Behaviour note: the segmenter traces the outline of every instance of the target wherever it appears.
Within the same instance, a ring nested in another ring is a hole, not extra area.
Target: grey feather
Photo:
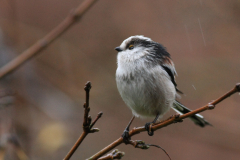
[[[199,114],[195,114],[195,115],[190,117],[191,120],[197,125],[202,126],[200,127],[205,127],[207,125],[213,126],[210,123],[205,120],[203,116]],[[173,105],[172,109],[176,111],[178,113],[182,115],[183,114],[185,114],[191,111],[191,110],[184,106],[184,105],[177,101],[176,100],[173,104]]]

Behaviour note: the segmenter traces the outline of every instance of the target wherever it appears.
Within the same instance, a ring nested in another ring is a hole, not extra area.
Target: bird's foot
[[[122,135],[123,141],[125,144],[129,144],[131,139],[129,135],[129,129],[125,129]]]
[[[135,117],[136,116],[133,116],[129,123],[124,131],[122,135],[123,141],[125,144],[129,144],[131,140],[129,133],[129,129],[131,124],[133,121]]]
[[[183,120],[178,118],[182,115],[178,114],[174,114],[176,115],[173,115],[169,118],[174,118],[173,124],[174,123],[183,122]]]
[[[153,132],[152,127],[154,123],[150,122],[145,124],[145,128],[147,131],[149,136],[153,136],[154,134],[154,130]]]

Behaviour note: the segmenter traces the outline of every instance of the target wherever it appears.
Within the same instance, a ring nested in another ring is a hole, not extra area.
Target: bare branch
[[[145,143],[144,141],[140,140],[134,140],[136,141],[132,140],[129,140],[129,145],[130,143],[133,147],[143,149],[149,149],[150,146],[146,144]]]
[[[109,154],[98,159],[99,160],[109,160],[120,159],[126,154],[124,152],[118,151],[116,148],[114,151]]]
[[[91,116],[89,116],[90,109],[89,106],[89,93],[92,86],[91,87],[91,82],[87,82],[84,88],[84,89],[86,93],[85,101],[84,106],[83,106],[85,110],[84,111],[84,116],[83,127],[84,131],[88,132],[90,123],[91,123]]]
[[[94,125],[98,120],[100,117],[101,119],[101,117],[103,113],[104,112],[99,112],[98,115],[94,121],[90,126],[90,131]]]
[[[180,122],[184,119],[191,116],[204,111],[207,110],[214,109],[214,108],[216,105],[224,100],[237,92],[240,92],[240,83],[238,83],[234,88],[219,98],[198,109],[192,111],[186,114],[173,116],[159,123],[152,126],[152,130],[157,130],[161,128],[165,127],[169,125],[180,121]],[[104,155],[122,143],[123,143],[123,138],[121,137],[119,138],[110,144],[94,155],[87,160],[96,160],[100,157]],[[141,127],[134,128],[130,131],[129,132],[129,136],[131,137],[142,132],[146,131],[145,127],[143,126]],[[134,145],[135,143],[131,144]],[[139,145],[138,149],[140,147]]]
[[[24,51],[18,56],[14,59],[12,60],[0,69],[0,79],[8,74],[12,72],[36,55],[50,44],[61,35],[66,31],[82,17],[88,10],[97,0],[87,0],[83,1],[81,5],[80,5],[72,12],[56,27],[49,33],[46,36],[39,40],[34,44],[30,47]]]
[[[86,93],[86,97],[84,105],[84,113],[83,128],[83,132],[72,148],[69,152],[64,159],[65,160],[69,160],[74,153],[82,142],[86,136],[90,133],[94,133],[99,131],[99,129],[97,128],[92,128],[94,125],[102,115],[103,114],[102,112],[98,113],[98,115],[92,124],[91,123],[92,119],[90,115],[89,114],[90,109],[89,104],[89,96],[90,90],[92,86],[91,87],[91,82],[87,82],[84,88],[84,89]]]

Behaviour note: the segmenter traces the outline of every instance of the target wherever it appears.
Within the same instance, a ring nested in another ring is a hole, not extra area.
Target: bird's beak
[[[123,51],[120,47],[116,47],[115,50],[119,52]]]

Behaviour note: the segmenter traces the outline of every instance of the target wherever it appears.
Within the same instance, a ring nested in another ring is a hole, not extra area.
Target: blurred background
[[[186,94],[179,100],[191,109],[195,109],[204,105],[217,98],[234,87],[236,83],[240,81],[240,0],[223,1],[213,0],[191,0],[173,1],[163,0],[159,1],[151,0],[124,0],[118,1],[108,0],[99,0],[83,17],[80,22],[71,28],[46,49],[15,72],[0,80],[0,159],[11,160],[33,160],[50,159],[54,160],[63,159],[78,138],[82,131],[83,109],[85,94],[83,87],[87,81],[91,81],[93,86],[90,95],[90,114],[94,119],[99,111],[103,111],[103,116],[95,126],[101,130],[97,133],[89,134],[73,156],[73,160],[86,159],[119,137],[133,114],[123,102],[117,90],[115,81],[116,61],[117,52],[113,49],[120,45],[123,40],[133,35],[144,35],[164,45],[172,56],[178,75],[177,80],[178,88]],[[172,125],[157,131],[153,137],[149,137],[146,133],[139,134],[132,139],[141,139],[147,143],[159,145],[167,151],[173,160],[200,160],[204,159],[215,160],[238,160],[240,156],[240,95],[236,94],[219,104],[214,110],[201,113],[207,120],[212,123],[213,127],[200,128],[187,119],[182,123]],[[20,0],[0,0],[0,66],[3,66],[49,32],[56,26],[68,15],[70,11],[82,2],[78,0]],[[169,159],[162,150],[153,147],[147,150],[134,149],[133,146],[122,144],[116,148],[126,153],[123,159],[140,160]],[[142,126],[153,119],[135,119],[132,126]],[[175,113],[171,111],[164,118],[168,117]]]

